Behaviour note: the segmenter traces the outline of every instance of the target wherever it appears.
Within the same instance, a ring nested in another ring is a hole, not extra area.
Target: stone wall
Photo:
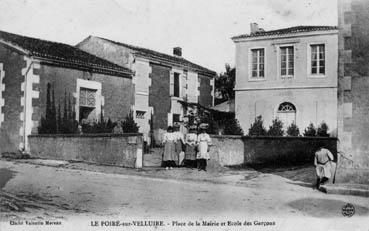
[[[23,122],[24,116],[20,116],[24,109],[24,105],[22,105],[21,99],[24,94],[24,89],[22,89],[22,83],[24,83],[25,78],[22,72],[22,69],[26,68],[27,63],[24,59],[24,56],[5,46],[0,45],[0,63],[2,67],[1,73],[2,77],[2,81],[0,84],[1,88],[0,105],[1,109],[0,122],[0,153],[14,151],[18,149],[20,143],[23,142]]]
[[[69,160],[82,161],[101,164],[106,164],[127,167],[132,167],[142,168],[142,152],[143,140],[141,134],[123,134],[119,135],[107,134],[86,134],[84,135],[33,135],[29,136],[30,150],[31,156],[41,158],[61,160]]]
[[[244,163],[247,165],[269,165],[273,166],[286,165],[313,164],[315,151],[320,147],[324,146],[332,152],[336,160],[337,146],[337,138],[324,138],[316,137],[312,138],[306,137],[243,137],[244,145]]]
[[[337,138],[327,138],[315,137],[311,138],[307,137],[252,137],[230,136],[223,136],[211,135],[212,145],[210,149],[210,159],[209,164],[214,166],[218,165],[223,166],[249,165],[253,166],[260,165],[269,166],[288,165],[313,164],[315,151],[320,147],[324,146],[330,150],[334,155],[336,160],[337,146]]]
[[[243,156],[244,148],[244,143],[240,136],[229,136],[211,135],[212,142],[212,146],[210,148],[210,158],[209,165],[231,166],[236,165],[242,165],[244,162],[244,154]]]
[[[345,182],[364,183],[369,184],[369,146],[368,142],[369,136],[369,94],[368,90],[369,86],[369,39],[368,35],[369,31],[369,24],[367,23],[369,19],[369,1],[365,0],[339,0],[338,5],[339,39],[338,43],[339,47],[338,92],[338,137],[340,141],[339,146],[340,156],[342,161],[339,161],[337,173],[337,182]]]

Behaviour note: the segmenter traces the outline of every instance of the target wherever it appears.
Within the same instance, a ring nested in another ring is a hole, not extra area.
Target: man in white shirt
[[[321,147],[315,152],[314,163],[316,167],[317,181],[316,185],[317,189],[326,182],[331,178],[331,163],[334,159],[333,155],[332,154],[328,149]]]

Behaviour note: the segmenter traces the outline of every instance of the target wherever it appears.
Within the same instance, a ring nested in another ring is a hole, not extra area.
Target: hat
[[[197,126],[193,125],[189,127],[189,130],[197,130]]]
[[[201,123],[199,126],[200,129],[207,129],[209,125],[210,124],[205,123]]]

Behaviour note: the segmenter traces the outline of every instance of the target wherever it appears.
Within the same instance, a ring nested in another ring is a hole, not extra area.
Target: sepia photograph
[[[69,231],[224,230],[297,231],[301,230],[346,231],[369,231],[369,0],[0,0],[0,231]]]

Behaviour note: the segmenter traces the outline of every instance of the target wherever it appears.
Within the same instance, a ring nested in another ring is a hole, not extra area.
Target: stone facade
[[[173,118],[183,120],[185,113],[183,106],[178,101],[184,101],[193,103],[197,103],[209,108],[213,106],[214,86],[214,77],[216,73],[192,63],[179,56],[182,54],[181,48],[175,48],[177,52],[173,55],[169,55],[146,49],[97,37],[90,36],[76,46],[90,53],[132,70],[135,74],[133,80],[135,91],[132,109],[135,116],[135,121],[139,124],[140,130],[144,135],[144,139],[150,144],[152,136],[151,131],[156,141],[160,142],[163,134],[168,126],[173,124]],[[175,81],[178,81],[178,88],[175,95],[174,89]]]
[[[339,0],[338,5],[339,27],[339,55],[338,84],[339,88],[338,93],[338,125],[339,151],[340,151],[337,174],[337,182],[347,182],[364,183],[369,184],[369,147],[368,143],[369,135],[369,94],[368,90],[369,86],[369,27],[368,23],[369,19],[369,2],[365,0]]]
[[[265,31],[266,35],[242,37],[233,37],[236,47],[236,65],[235,108],[236,116],[244,131],[248,131],[255,118],[261,114],[267,127],[273,119],[278,118],[284,122],[285,128],[292,123],[296,123],[301,132],[312,122],[316,128],[322,121],[327,122],[331,136],[337,136],[337,66],[338,50],[337,46],[338,32],[334,27],[325,30],[321,29],[301,28],[293,29],[281,29],[279,33]],[[324,74],[316,75],[312,73],[312,50],[314,46],[320,46],[324,48],[325,62]],[[282,51],[286,52],[287,48],[291,58],[293,73],[288,75],[281,72],[282,58]],[[258,50],[263,53],[257,57],[264,61],[256,65],[263,69],[262,77],[254,78],[252,72],[252,56],[257,54]]]
[[[55,97],[55,106],[63,111],[65,94],[75,107],[76,120],[81,122],[80,111],[86,105],[81,105],[80,95],[85,91],[90,91],[90,104],[88,108],[88,118],[98,121],[102,112],[106,118],[110,118],[114,121],[123,120],[130,110],[133,98],[133,88],[131,74],[129,70],[89,54],[69,45],[40,40],[0,31],[0,129],[0,153],[7,152],[15,152],[21,148],[29,151],[29,135],[38,133],[39,123],[46,113],[47,90],[50,83]],[[56,49],[71,50],[68,57],[67,55],[61,63],[57,55],[62,53],[57,53]],[[32,52],[37,50],[37,55],[32,55]],[[36,57],[43,55],[49,58]]]

